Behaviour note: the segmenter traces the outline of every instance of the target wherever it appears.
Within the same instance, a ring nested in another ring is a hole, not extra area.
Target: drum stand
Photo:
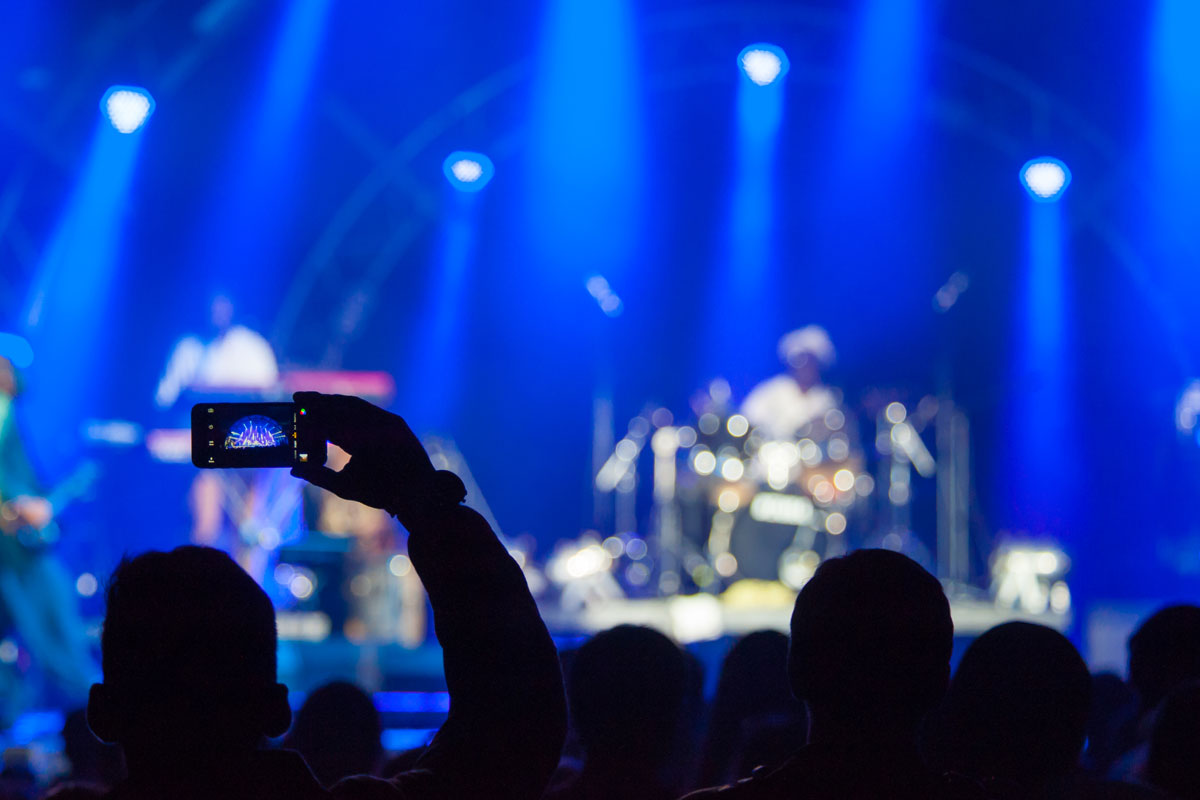
[[[951,397],[947,395],[940,398],[935,428],[936,443],[939,454],[937,470],[937,573],[950,591],[957,591],[967,586],[970,575],[969,540],[970,466],[969,423],[965,413],[955,406]]]

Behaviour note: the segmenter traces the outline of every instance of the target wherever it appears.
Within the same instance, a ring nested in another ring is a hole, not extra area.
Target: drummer
[[[820,326],[810,325],[786,334],[779,340],[778,355],[789,371],[760,382],[742,402],[741,411],[751,425],[777,441],[795,439],[796,432],[806,425],[824,417],[827,412],[839,406],[838,392],[822,383],[822,371],[834,363],[835,351],[828,333]]]

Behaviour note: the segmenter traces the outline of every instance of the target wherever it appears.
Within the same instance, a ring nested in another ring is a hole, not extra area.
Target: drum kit
[[[660,531],[660,540],[679,542],[680,557],[663,563],[675,562],[676,571],[660,572],[660,589],[678,589],[690,584],[700,591],[714,591],[739,580],[778,580],[793,589],[800,589],[823,559],[846,551],[845,539],[863,499],[874,491],[874,479],[865,471],[853,428],[842,409],[835,407],[802,425],[792,437],[781,439],[753,427],[745,415],[718,408],[699,414],[694,427],[684,426],[655,434],[675,446],[683,467],[677,471],[676,490],[657,499],[680,506],[680,531]],[[665,522],[673,516],[658,508],[658,519]]]
[[[730,404],[727,383],[716,381],[692,403],[696,415],[687,424],[675,424],[664,408],[638,415],[597,474],[597,488],[615,496],[614,504],[637,502],[636,462],[646,443],[653,454],[653,508],[645,547],[637,536],[638,563],[623,564],[623,543],[632,534],[619,530],[603,541],[613,559],[610,573],[630,596],[672,596],[697,592],[719,594],[739,584],[770,583],[798,591],[823,561],[862,546],[881,546],[905,552],[932,567],[929,549],[910,532],[913,475],[934,478],[937,466],[921,434],[934,431],[938,401],[928,396],[910,410],[898,401],[876,403],[874,457],[870,468],[856,417],[837,400],[784,437],[767,426],[757,426]]]

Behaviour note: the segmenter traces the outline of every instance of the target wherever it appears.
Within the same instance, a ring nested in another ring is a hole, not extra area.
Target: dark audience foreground
[[[295,715],[291,728],[283,743],[284,747],[299,752],[319,782],[328,788],[345,777],[377,773],[383,758],[381,719],[370,695],[354,684],[346,681],[334,681],[311,692]]]
[[[718,785],[746,777],[758,766],[780,763],[806,742],[808,725],[807,712],[791,691],[787,667],[789,641],[785,634],[773,629],[749,633],[732,646],[722,663],[700,767],[700,785]]]
[[[662,633],[646,627],[622,625],[598,634],[581,647],[573,659],[567,681],[570,715],[585,753],[582,771],[570,784],[546,795],[549,800],[672,800],[682,787],[674,785],[671,762],[681,730],[687,667],[684,654],[679,647]]]
[[[104,682],[92,687],[87,719],[98,737],[123,747],[130,777],[109,794],[110,798],[250,799],[342,797],[387,798],[538,798],[555,766],[565,733],[565,703],[556,653],[519,569],[480,515],[461,505],[462,483],[447,473],[435,472],[423,448],[402,419],[357,398],[297,392],[296,398],[326,430],[328,439],[352,455],[340,473],[315,464],[294,469],[292,473],[337,494],[395,514],[410,533],[408,551],[432,604],[451,702],[449,717],[414,767],[390,780],[352,777],[325,791],[296,752],[263,750],[264,737],[283,735],[290,723],[286,686],[277,683],[275,613],[264,591],[223,552],[197,547],[146,553],[120,564],[111,581],[102,640]]]
[[[703,790],[688,796],[691,800],[749,798],[892,798],[915,799],[977,797],[981,794],[971,782],[946,779],[924,765],[917,748],[917,731],[923,718],[941,699],[949,682],[953,629],[949,607],[940,583],[911,559],[888,550],[862,550],[824,562],[798,596],[792,617],[789,674],[794,694],[808,705],[810,717],[809,743],[783,764],[726,787]]]
[[[1162,701],[1152,733],[1144,778],[1152,785],[1179,800],[1200,800],[1200,683],[1189,683],[1178,687],[1167,695]]]
[[[1076,771],[1085,738],[1091,696],[1091,678],[1085,663],[1067,637],[1047,627],[1025,622],[1010,622],[994,627],[975,640],[965,652],[943,704],[930,721],[929,743],[931,762],[948,771],[955,771],[983,780],[992,795],[1003,798],[1071,797],[1079,794]]]

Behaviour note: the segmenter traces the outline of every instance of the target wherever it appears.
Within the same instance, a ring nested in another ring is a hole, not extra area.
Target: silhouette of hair
[[[567,687],[571,714],[589,761],[598,755],[635,759],[640,763],[663,760],[668,756],[675,739],[686,688],[686,665],[681,649],[664,635],[650,628],[628,625],[621,625],[598,634],[578,649],[572,664]]]
[[[979,778],[994,778],[1030,791],[1067,775],[1077,763],[1084,743],[1091,698],[1091,677],[1083,660],[1067,637],[1045,626],[1022,622],[1011,622],[994,627],[975,640],[965,652],[932,728],[931,740],[936,759],[945,768]]]
[[[370,696],[351,682],[337,681],[322,686],[309,695],[295,716],[293,726],[283,744],[300,752],[321,784],[327,787],[348,776],[375,773],[383,754],[380,738],[382,731],[381,719]]]
[[[236,747],[252,747],[265,735],[281,735],[289,720],[278,717],[276,682],[276,633],[273,606],[264,591],[224,552],[206,547],[184,546],[168,552],[151,551],[121,562],[113,574],[107,592],[107,609],[101,641],[106,706],[122,717],[123,736],[134,735],[146,746],[178,737]],[[89,707],[89,721],[95,729],[96,710]]]
[[[1200,760],[1196,759],[1200,751],[1200,683],[1193,682],[1178,687],[1167,695],[1159,710],[1151,736],[1145,774],[1150,783],[1174,797],[1183,800],[1194,800],[1200,798]]]
[[[1129,640],[1129,670],[1130,682],[1138,692],[1144,712],[1151,710],[1175,687],[1184,683],[1200,679],[1200,607],[1189,605],[1177,605],[1161,609],[1145,621]]]
[[[823,718],[872,726],[913,727],[941,698],[948,682],[953,633],[949,605],[939,582],[912,559],[892,551],[867,549],[825,561],[798,595],[792,617],[789,673],[794,694],[807,702],[815,723]]]
[[[803,731],[807,725],[807,711],[792,693],[787,671],[788,637],[779,631],[765,630],[747,634],[732,646],[723,660],[714,699],[700,776],[700,785],[714,785],[745,776],[730,770],[739,759],[738,746],[752,740],[763,744],[761,729],[766,727],[783,732]],[[785,749],[795,749],[804,744],[804,734],[786,741]],[[752,767],[764,762],[752,756]]]

